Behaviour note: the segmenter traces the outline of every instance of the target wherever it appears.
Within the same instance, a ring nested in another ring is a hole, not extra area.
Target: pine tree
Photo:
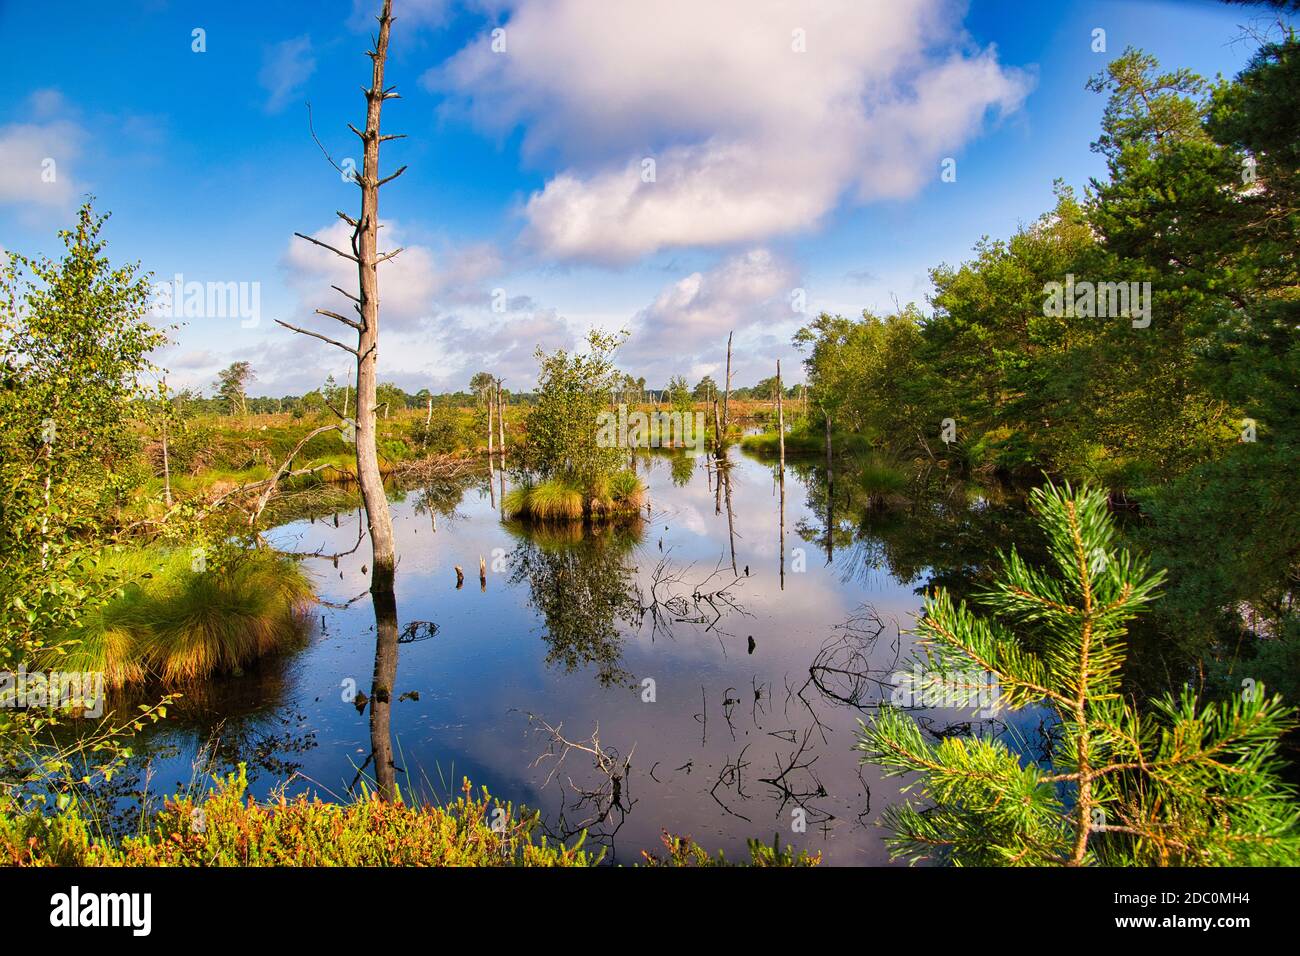
[[[917,663],[917,690],[931,700],[940,689],[952,706],[971,706],[986,687],[973,673],[986,672],[998,680],[997,708],[1043,707],[1052,717],[1047,759],[1035,762],[999,738],[950,736],[932,743],[904,710],[887,705],[872,723],[862,725],[863,762],[880,765],[888,776],[920,774],[904,791],[918,789],[924,803],[907,802],[887,809],[882,822],[894,832],[888,842],[894,856],[962,865],[1183,865],[1294,864],[1300,852],[1300,816],[1293,789],[1280,780],[1279,737],[1295,724],[1280,697],[1268,697],[1258,685],[1227,701],[1202,703],[1190,689],[1140,710],[1120,692],[1126,623],[1153,600],[1165,573],[1149,571],[1145,561],[1115,547],[1116,531],[1103,492],[1047,485],[1030,496],[1037,523],[1045,533],[1054,568],[1030,568],[1012,548],[995,583],[977,598],[994,613],[981,618],[940,589],[927,599],[917,627],[923,653]]]

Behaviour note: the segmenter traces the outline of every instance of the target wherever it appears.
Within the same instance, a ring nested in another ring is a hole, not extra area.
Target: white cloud
[[[999,65],[994,49],[970,50],[960,28],[962,6],[950,0],[895,0],[889,4],[844,0],[660,0],[654,4],[612,4],[599,0],[512,0],[505,23],[506,53],[494,53],[484,36],[423,78],[430,88],[447,91],[480,125],[503,132],[522,124],[525,154],[536,160],[555,154],[567,165],[525,204],[526,238],[546,256],[618,264],[664,248],[745,243],[813,228],[847,194],[861,201],[908,197],[938,175],[938,162],[978,133],[989,110],[1017,110],[1031,85],[1025,73]],[[656,182],[643,182],[641,161],[656,159]],[[800,30],[807,52],[793,51]]]
[[[636,314],[631,335],[619,364],[643,372],[655,383],[689,365],[693,377],[711,374],[716,378],[724,363],[727,335],[736,332],[733,354],[733,381],[745,381],[751,370],[774,361],[784,348],[773,351],[766,332],[794,327],[802,317],[792,310],[790,295],[800,281],[794,267],[764,248],[728,257],[707,271],[694,273],[664,288],[651,304]],[[760,338],[770,347],[759,350],[753,347]]]
[[[379,235],[381,253],[402,247],[401,254],[378,265],[382,327],[405,328],[438,314],[443,305],[454,303],[487,302],[490,294],[482,282],[501,270],[501,260],[495,248],[483,242],[438,254],[427,245],[404,243],[400,224],[382,221]],[[308,315],[317,307],[345,312],[338,304],[351,305],[329,287],[334,284],[356,295],[357,287],[356,263],[294,236],[284,256],[289,284],[298,294]],[[314,238],[339,250],[350,251],[351,228],[340,220],[312,234]]]
[[[502,314],[487,313],[469,319],[454,317],[438,322],[436,346],[440,359],[439,367],[431,370],[438,387],[452,390],[465,389],[472,374],[481,370],[490,370],[514,389],[529,389],[535,385],[538,366],[535,356],[536,350],[572,349],[579,344],[575,326],[553,309],[546,308]]]
[[[518,388],[531,383],[535,375],[534,348],[572,347],[575,336],[568,322],[551,310],[539,309],[526,295],[510,299],[504,314],[491,311],[492,285],[504,268],[500,254],[490,242],[444,249],[405,241],[403,226],[390,220],[381,223],[380,250],[403,247],[401,254],[378,265],[382,338],[379,360],[379,377],[415,391],[424,386],[436,390],[465,388],[471,373],[488,367]],[[352,317],[352,304],[330,288],[332,284],[355,294],[357,287],[356,264],[295,236],[283,256],[288,284],[300,301],[294,317],[281,316],[292,323],[350,341],[353,333],[327,318],[312,315],[315,308],[326,308]],[[275,368],[259,386],[266,393],[301,391],[318,385],[329,367],[349,357],[322,343],[307,343],[311,356],[303,360],[304,342],[293,342],[300,356],[281,370],[282,343],[268,347],[253,358],[255,366]],[[352,228],[339,220],[311,234],[313,238],[348,252]]]
[[[83,128],[69,116],[63,97],[55,90],[40,90],[29,96],[24,112],[31,117],[31,121],[0,126],[0,202],[37,206],[66,207],[81,190],[81,184],[71,175],[81,154],[86,137]]]
[[[315,71],[317,65],[309,35],[304,35],[275,44],[264,51],[262,67],[257,80],[269,95],[265,107],[268,112],[275,113],[283,109],[300,94],[307,81]]]

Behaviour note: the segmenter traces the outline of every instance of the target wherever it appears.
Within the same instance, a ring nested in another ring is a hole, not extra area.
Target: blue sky
[[[740,0],[633,2],[610,0],[397,0],[387,81],[403,95],[385,106],[385,130],[408,135],[384,146],[383,169],[410,168],[380,196],[387,241],[408,250],[381,270],[381,376],[411,390],[464,387],[473,371],[491,368],[519,389],[532,384],[534,348],[572,347],[593,326],[631,331],[619,364],[655,385],[718,370],[728,331],[736,330],[739,384],[770,374],[778,357],[797,369],[789,335],[812,314],[889,308],[893,299],[925,301],[928,268],[965,258],[980,235],[1005,236],[1048,209],[1055,177],[1080,188],[1103,168],[1090,149],[1103,104],[1083,83],[1129,44],[1209,76],[1236,73],[1253,50],[1239,28],[1257,13],[1213,2],[950,2],[946,0]],[[292,237],[341,229],[333,210],[356,213],[360,197],[323,158],[308,129],[307,101],[319,136],[336,161],[361,157],[346,123],[362,124],[371,2],[331,0],[299,5],[170,2],[17,4],[0,2],[7,63],[0,90],[0,248],[49,254],[85,193],[113,215],[107,231],[113,258],[139,261],[162,280],[240,284],[257,313],[192,315],[159,358],[174,385],[210,386],[217,369],[238,359],[253,362],[256,393],[300,393],[347,369],[344,353],[286,331],[274,319],[309,325],[313,308],[340,308],[330,283],[356,283],[343,261]],[[956,159],[956,181],[940,180],[943,159]],[[1096,28],[1105,30],[1105,52],[1091,50]],[[497,27],[506,48],[491,49]]]

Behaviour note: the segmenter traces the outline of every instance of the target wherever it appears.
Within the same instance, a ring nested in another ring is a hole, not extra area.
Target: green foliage
[[[787,458],[804,456],[809,457],[824,454],[825,446],[825,436],[822,430],[811,431],[796,428],[786,432],[784,445]],[[741,446],[743,450],[765,457],[774,457],[779,454],[780,440],[776,430],[743,436]],[[871,449],[870,439],[866,436],[858,434],[834,432],[832,439],[836,452],[857,451],[867,451]]]
[[[509,517],[521,517],[526,516],[539,520],[580,520],[584,512],[584,501],[582,492],[558,479],[517,487],[506,494],[504,501],[504,510]]]
[[[537,355],[540,364],[537,401],[528,413],[526,422],[527,442],[524,451],[524,470],[544,480],[555,478],[587,495],[595,490],[597,484],[621,469],[626,452],[614,445],[598,441],[599,416],[610,409],[611,397],[622,381],[613,364],[613,352],[621,341],[620,337],[592,331],[588,339],[588,352],[568,353],[563,350],[548,354],[538,350]]]
[[[1133,864],[1138,865],[1225,865],[1293,863],[1300,850],[1300,813],[1293,788],[1282,782],[1278,739],[1294,726],[1290,710],[1260,687],[1222,702],[1202,704],[1189,689],[1140,709],[1119,691],[1128,622],[1153,600],[1165,574],[1149,571],[1145,561],[1115,547],[1116,533],[1104,494],[1047,485],[1032,494],[1033,511],[1048,543],[1049,567],[1030,567],[1013,547],[1005,556],[1001,573],[979,599],[993,614],[980,617],[941,590],[928,597],[917,628],[924,654],[917,662],[920,694],[944,693],[952,706],[974,706],[982,689],[981,671],[997,678],[999,709],[1040,706],[1053,716],[1047,756],[1041,765],[1023,758],[1000,738],[947,736],[932,744],[912,718],[889,706],[869,725],[863,724],[858,748],[890,777],[915,773],[923,805],[906,802],[885,811],[893,854],[961,865]]]
[[[697,401],[711,401],[720,394],[717,384],[710,375],[704,375],[691,392],[691,397]]]
[[[11,250],[0,276],[0,671],[10,671],[57,644],[57,637],[110,600],[122,582],[88,575],[98,549],[91,536],[113,530],[134,486],[142,479],[137,437],[130,423],[145,414],[143,399],[151,387],[149,354],[166,342],[166,335],[147,321],[151,285],[136,266],[114,267],[107,258],[101,230],[107,217],[95,215],[88,201],[80,210],[75,228],[59,232],[66,249],[60,259],[32,259]],[[57,718],[49,712],[0,709],[0,787],[60,762],[38,740]],[[107,740],[99,739],[100,757],[113,762]]]
[[[255,377],[250,364],[246,361],[239,361],[232,364],[218,373],[218,379],[215,387],[217,396],[228,415],[247,414],[247,406],[246,383]]]
[[[903,498],[909,490],[911,483],[909,477],[898,464],[877,452],[873,452],[863,456],[854,472],[863,490],[867,493],[870,507],[880,507]]]
[[[837,433],[855,434],[894,458],[940,464],[951,474],[992,473],[1018,481],[1046,475],[1102,486],[1140,506],[1143,520],[1131,532],[1170,569],[1171,593],[1142,629],[1141,679],[1171,690],[1196,675],[1198,662],[1230,660],[1240,649],[1287,629],[1296,614],[1295,587],[1300,578],[1300,493],[1293,473],[1300,418],[1300,335],[1300,42],[1291,34],[1263,45],[1236,79],[1209,84],[1186,70],[1163,71],[1151,56],[1130,48],[1088,84],[1107,99],[1095,148],[1108,167],[1082,200],[1062,184],[1053,210],[1005,241],[982,239],[970,262],[933,269],[932,315],[922,316],[909,306],[892,316],[821,316],[794,337],[804,352],[818,428],[830,416]],[[1150,323],[1046,308],[1049,285],[1068,278],[1097,283],[1150,283]],[[775,436],[761,436],[746,446],[767,452]],[[956,441],[942,442],[941,422],[951,419]]]
[[[640,522],[632,520],[586,527],[569,523],[516,526],[521,542],[510,554],[511,586],[527,588],[529,604],[543,622],[548,664],[561,666],[567,673],[590,665],[602,685],[627,684],[631,677],[621,666],[621,651],[628,631],[640,622],[643,610],[629,557],[642,536]]]
[[[685,414],[690,414],[694,407],[694,398],[686,379],[681,376],[673,376],[668,384],[667,395],[668,403],[673,410]]]
[[[328,803],[302,796],[259,802],[247,797],[246,772],[242,764],[237,772],[218,779],[205,795],[170,797],[160,811],[142,820],[137,834],[117,841],[103,836],[93,814],[75,802],[56,814],[45,815],[0,802],[0,865],[23,867],[230,867],[318,866],[588,867],[599,865],[605,855],[584,850],[585,834],[566,845],[541,835],[539,814],[492,797],[485,787],[476,792],[465,779],[459,796],[445,805],[408,805],[401,800],[383,802],[370,792],[347,804]],[[692,840],[664,833],[665,856],[643,853],[645,865],[656,867],[699,867],[734,866],[720,853],[713,857]],[[819,865],[822,857],[782,846],[775,837],[771,845],[749,840],[750,865],[761,867],[807,867]]]
[[[880,439],[899,447],[927,441],[924,432],[938,429],[938,418],[929,429],[927,404],[930,399],[919,350],[921,345],[921,314],[911,306],[883,318],[864,311],[860,322],[824,314],[795,334],[794,345],[807,352],[806,362],[812,403],[820,413],[817,423],[810,430],[810,437],[824,431],[825,418],[831,418],[833,430],[874,440]],[[770,392],[755,397],[770,400]]]

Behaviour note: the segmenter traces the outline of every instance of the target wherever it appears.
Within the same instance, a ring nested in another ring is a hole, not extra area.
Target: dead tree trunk
[[[503,384],[501,379],[496,379],[496,386],[497,415],[498,427],[498,443],[503,465],[504,468],[505,449],[504,410]]]
[[[372,592],[392,591],[395,559],[392,522],[378,461],[376,435],[376,367],[379,338],[379,295],[376,265],[401,253],[401,248],[382,254],[377,249],[379,189],[405,172],[404,166],[385,178],[379,177],[379,151],[381,143],[401,136],[379,133],[383,102],[399,95],[383,86],[391,23],[391,0],[384,0],[375,48],[367,53],[372,61],[372,82],[364,92],[367,102],[365,130],[349,127],[363,141],[363,170],[355,178],[362,192],[361,218],[355,219],[340,211],[338,216],[353,227],[350,253],[299,232],[295,234],[358,265],[358,295],[335,288],[351,300],[359,319],[320,309],[317,313],[337,320],[357,332],[357,344],[355,348],[324,335],[277,321],[293,331],[318,338],[354,355],[357,368],[355,426],[357,477],[367,515],[372,546]],[[336,169],[343,170],[330,158]]]
[[[734,333],[729,333],[727,348],[725,390],[723,406],[722,422],[723,434],[724,439],[729,425],[729,403],[731,387],[731,366],[732,340]]]
[[[715,397],[712,404],[715,436],[714,445],[715,455],[719,457],[723,454],[722,436],[723,428],[719,414],[719,403]]]
[[[778,430],[781,477],[783,482],[784,476],[785,459],[784,438],[783,391],[781,376],[780,360],[778,358],[776,379]]]

